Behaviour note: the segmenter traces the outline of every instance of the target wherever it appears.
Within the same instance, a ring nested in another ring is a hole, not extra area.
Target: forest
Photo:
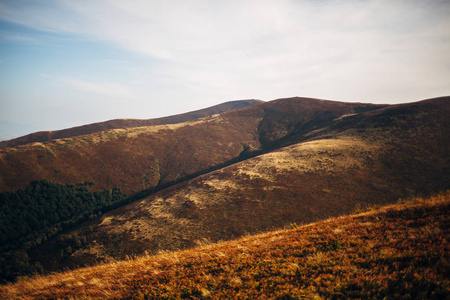
[[[60,184],[45,180],[32,181],[29,186],[14,192],[0,193],[0,268],[3,272],[0,276],[0,282],[15,280],[19,276],[29,275],[43,269],[38,265],[31,265],[26,252],[44,241],[87,220],[93,219],[103,213],[130,201],[118,187],[93,193],[89,189],[94,183],[87,182],[79,184]],[[58,243],[62,255],[72,252],[85,241],[76,236],[64,234],[59,237]]]

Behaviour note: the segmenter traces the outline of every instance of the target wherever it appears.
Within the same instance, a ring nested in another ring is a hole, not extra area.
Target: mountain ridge
[[[383,105],[344,103],[295,97],[287,99],[274,100],[286,104],[277,110],[277,104],[265,103],[249,107],[183,123],[107,130],[85,135],[7,148],[0,150],[0,166],[4,171],[0,176],[0,192],[17,190],[24,187],[33,180],[48,179],[58,182],[76,184],[87,180],[95,184],[94,189],[120,187],[127,194],[138,193],[144,186],[151,189],[162,183],[169,183],[186,176],[206,170],[215,165],[219,165],[237,158],[247,152],[273,147],[270,143],[275,143],[303,122],[316,117],[313,111],[319,108],[326,115],[321,122],[328,122],[359,107],[383,107]],[[305,108],[299,111],[293,110],[290,101]],[[303,115],[302,119],[297,120],[297,114]],[[308,103],[314,103],[313,107]]]
[[[95,133],[101,131],[113,129],[122,129],[135,127],[170,124],[175,124],[193,120],[232,110],[234,110],[261,103],[264,101],[253,99],[249,100],[239,100],[229,101],[206,108],[185,113],[164,117],[149,119],[116,119],[84,125],[74,127],[55,131],[42,131],[33,133],[6,141],[0,141],[0,149],[38,142],[44,142],[56,139],[68,138],[83,135]]]

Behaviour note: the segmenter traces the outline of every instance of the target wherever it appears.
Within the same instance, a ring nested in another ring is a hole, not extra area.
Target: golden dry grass
[[[138,201],[120,211],[103,215],[96,226],[96,235],[88,238],[106,246],[102,248],[91,244],[75,252],[72,258],[85,263],[84,257],[88,256],[110,258],[118,248],[127,248],[126,242],[119,246],[108,242],[114,237],[120,237],[121,240],[128,239],[134,243],[134,253],[139,254],[138,249],[154,252],[160,249],[173,249],[192,246],[194,241],[204,237],[210,238],[215,241],[236,237],[248,232],[254,233],[283,226],[288,222],[304,223],[323,218],[324,210],[320,210],[322,204],[307,198],[307,191],[311,188],[304,185],[306,174],[312,172],[349,178],[345,170],[357,170],[361,173],[369,169],[364,159],[377,154],[378,146],[353,137],[341,137],[296,144],[253,158],[203,176],[198,179],[168,193],[159,193]],[[327,184],[321,193],[327,194],[328,210],[335,210],[326,213],[325,217],[349,212],[355,201],[346,191],[343,184]],[[273,208],[291,213],[283,222],[273,217]],[[192,212],[183,205],[188,201],[192,203]],[[237,206],[239,211],[252,210],[251,214],[238,213]],[[289,198],[290,193],[300,195]],[[318,186],[318,181],[313,177],[314,184]],[[272,204],[278,200],[282,202],[278,205]],[[246,219],[244,223],[238,220],[242,217]],[[331,194],[340,201],[333,201]],[[222,234],[226,230],[234,232]],[[80,235],[92,234],[79,232]],[[300,215],[294,215],[291,211],[294,211]],[[152,245],[146,241],[155,241]]]
[[[141,257],[136,259],[100,265],[28,280],[0,287],[0,298],[5,299],[137,299],[272,299],[335,298],[404,298],[443,299],[450,296],[449,257],[449,225],[450,191],[427,199],[417,199],[346,217],[331,219],[290,230],[281,230],[259,235],[245,237],[238,240],[208,245],[193,249]]]

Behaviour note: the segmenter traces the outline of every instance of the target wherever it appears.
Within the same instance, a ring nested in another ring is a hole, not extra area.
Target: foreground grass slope
[[[178,299],[182,298],[201,299],[281,299],[324,298],[328,299],[353,298],[402,298],[444,299],[450,296],[449,252],[450,192],[427,199],[417,199],[350,216],[332,219],[288,230],[282,230],[188,250],[143,257],[137,259],[101,265],[29,280],[0,287],[0,297],[6,299],[57,299],[61,298],[88,299],[124,298],[129,299]]]

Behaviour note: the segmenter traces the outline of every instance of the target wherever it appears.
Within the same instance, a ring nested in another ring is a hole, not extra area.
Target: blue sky
[[[154,118],[202,108],[231,100],[254,98],[264,100],[295,96],[303,96],[334,100],[380,103],[402,103],[450,94],[450,1],[326,0],[317,1],[285,0],[194,0],[190,1],[174,0],[157,1],[145,0],[0,0],[0,140],[42,130],[54,130],[117,118]]]

